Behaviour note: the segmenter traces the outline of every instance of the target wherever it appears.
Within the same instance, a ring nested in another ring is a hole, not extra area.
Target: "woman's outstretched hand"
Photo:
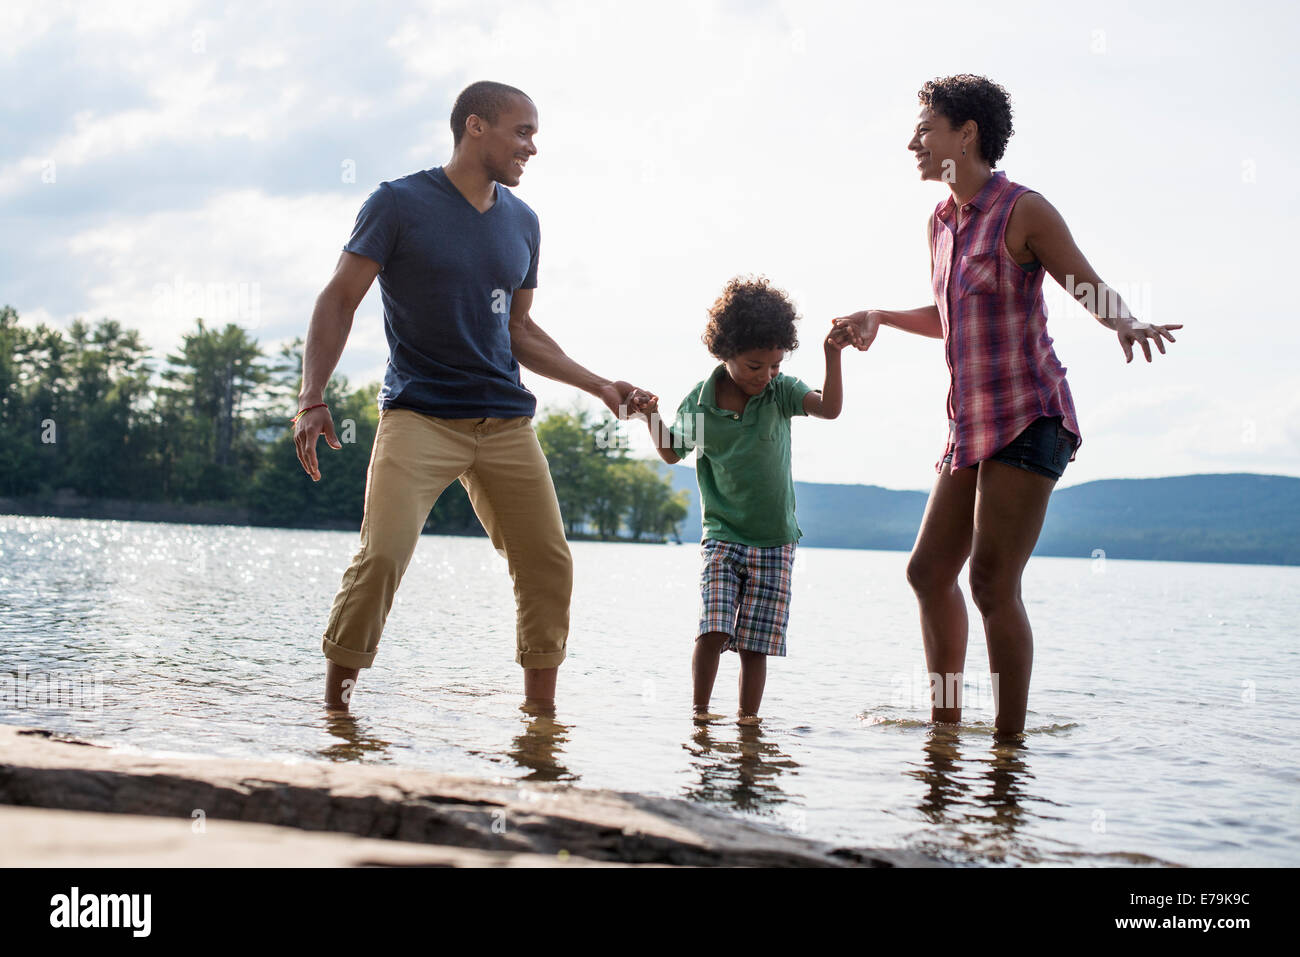
[[[853,343],[848,326],[843,324],[836,324],[836,320],[832,320],[831,328],[824,340],[824,348],[827,353],[838,353]]]
[[[1182,324],[1157,325],[1141,322],[1130,316],[1116,321],[1116,333],[1126,358],[1126,362],[1131,362],[1134,355],[1133,346],[1136,342],[1141,348],[1148,363],[1152,361],[1151,343],[1153,340],[1160,354],[1165,354],[1164,338],[1171,342],[1177,341],[1169,330],[1182,329]]]
[[[837,330],[842,329],[846,330],[849,342],[860,351],[865,351],[870,347],[876,336],[880,325],[878,316],[872,311],[867,310],[834,319],[833,324]]]

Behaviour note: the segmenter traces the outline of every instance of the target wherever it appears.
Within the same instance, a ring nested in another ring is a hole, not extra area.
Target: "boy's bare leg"
[[[743,723],[748,718],[756,721],[765,686],[767,654],[742,650],[739,653],[741,661],[739,683],[740,718]]]
[[[524,668],[524,682],[525,704],[538,705],[554,705],[558,666],[546,668]]]
[[[949,700],[949,692],[960,692],[967,648],[968,622],[965,602],[957,582],[962,568],[971,552],[977,480],[977,468],[964,468],[953,474],[950,465],[944,465],[930,496],[907,569],[907,578],[918,599],[921,627],[928,672],[931,676],[931,721],[958,723],[962,718],[958,701]]]
[[[694,712],[698,715],[707,714],[723,647],[730,636],[722,633],[712,632],[700,636],[696,639],[692,662],[692,668],[694,687]]]
[[[360,669],[343,667],[327,659],[325,705],[327,709],[347,711]]]

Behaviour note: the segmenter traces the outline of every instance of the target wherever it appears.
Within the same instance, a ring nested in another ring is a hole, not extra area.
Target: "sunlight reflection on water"
[[[576,543],[573,626],[555,714],[522,711],[520,670],[514,663],[513,597],[504,564],[485,539],[422,537],[387,624],[375,667],[363,672],[350,716],[323,711],[320,637],[335,589],[356,545],[355,533],[191,526],[2,516],[0,525],[0,672],[11,676],[0,721],[70,731],[86,738],[142,750],[391,764],[512,781],[552,781],[680,797],[841,845],[912,848],[958,863],[1293,865],[1300,861],[1294,745],[1300,653],[1294,641],[1300,568],[1167,563],[1035,558],[1023,586],[1037,644],[1025,746],[994,746],[985,643],[975,614],[968,661],[966,722],[954,729],[929,726],[915,604],[903,578],[904,553],[802,548],[796,568],[788,659],[771,661],[761,728],[739,728],[730,718],[699,728],[690,721],[690,653],[697,613],[698,547]],[[58,671],[95,681],[102,707],[18,707],[14,682]],[[724,656],[712,708],[734,714],[736,661]]]

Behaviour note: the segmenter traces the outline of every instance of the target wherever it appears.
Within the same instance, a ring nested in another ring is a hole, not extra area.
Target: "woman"
[[[937,206],[927,225],[935,304],[904,311],[868,310],[837,319],[860,351],[869,348],[881,325],[943,340],[951,381],[948,397],[949,437],[906,574],[918,600],[932,695],[932,721],[959,723],[968,620],[957,577],[969,557],[971,594],[984,622],[997,713],[995,724],[998,735],[1020,735],[1024,728],[1032,660],[1032,634],[1020,594],[1022,573],[1039,535],[1052,489],[1080,444],[1080,433],[1068,385],[1047,334],[1042,282],[1046,271],[1116,336],[1128,362],[1137,343],[1150,363],[1152,342],[1162,354],[1179,325],[1152,325],[1135,320],[1119,297],[1103,283],[1076,246],[1062,217],[1042,196],[993,172],[1013,131],[1007,91],[983,76],[960,75],[928,81],[919,93],[922,108],[909,148],[915,155],[921,178],[946,183],[952,195]]]

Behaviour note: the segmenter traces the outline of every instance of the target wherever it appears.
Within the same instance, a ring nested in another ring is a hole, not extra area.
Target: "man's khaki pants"
[[[459,478],[494,547],[507,558],[517,604],[517,662],[525,668],[557,667],[565,659],[572,585],[572,563],[552,478],[529,418],[440,419],[403,408],[381,409],[368,472],[360,546],[342,579],[323,638],[322,651],[329,660],[348,668],[370,668],[395,594],[434,502],[450,483]]]

